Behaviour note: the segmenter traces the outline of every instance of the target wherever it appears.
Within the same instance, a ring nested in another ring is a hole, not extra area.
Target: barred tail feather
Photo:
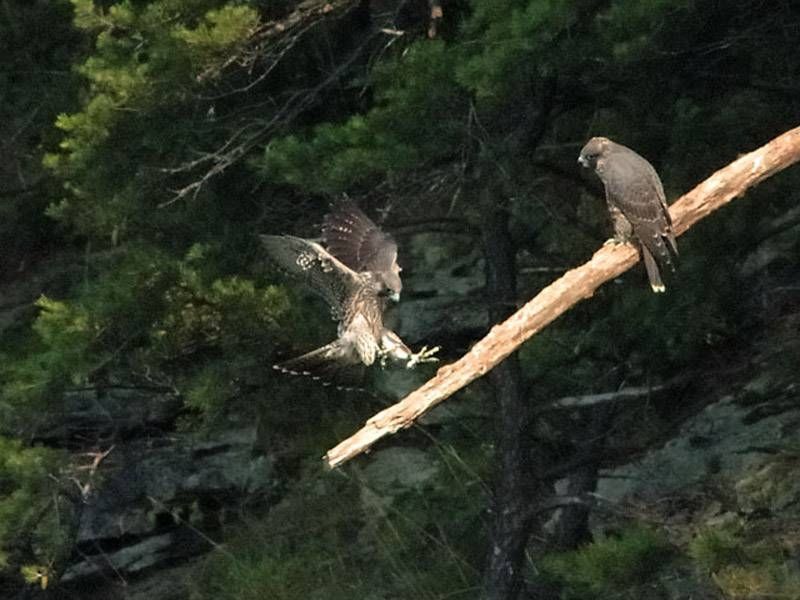
[[[289,374],[309,377],[325,385],[333,385],[339,387],[345,387],[359,382],[363,373],[363,366],[360,361],[339,339],[331,343],[295,358],[272,365],[274,369]]]

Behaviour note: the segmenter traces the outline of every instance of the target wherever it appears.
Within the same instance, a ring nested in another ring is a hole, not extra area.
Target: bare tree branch
[[[399,402],[375,415],[367,421],[363,428],[330,450],[324,458],[330,468],[336,467],[366,450],[379,439],[409,426],[419,417],[457,391],[488,372],[526,341],[581,300],[591,297],[599,286],[625,272],[640,259],[632,244],[616,246],[602,246],[587,263],[568,272],[547,287],[503,323],[497,325],[466,354],[456,362],[441,368],[433,378]],[[677,201],[670,209],[676,235],[680,235],[702,219],[765,179],[800,161],[800,126],[783,134],[755,151],[744,155],[715,173]]]
[[[621,400],[628,400],[646,397],[664,390],[668,386],[660,385],[658,386],[648,386],[624,388],[618,391],[587,395],[563,397],[544,406],[542,410],[556,410],[581,408]]]
[[[246,43],[235,53],[229,56],[219,64],[213,65],[197,76],[197,81],[201,82],[217,78],[221,72],[234,65],[238,65],[247,68],[252,68],[255,62],[267,58],[267,65],[266,73],[259,77],[258,82],[271,71],[289,49],[294,46],[302,35],[322,19],[327,18],[356,6],[359,0],[304,0],[282,19],[264,23],[251,33]],[[235,92],[246,91],[251,85],[233,91]]]
[[[161,169],[165,173],[172,175],[187,173],[200,169],[199,174],[182,188],[171,190],[174,197],[158,205],[161,209],[189,196],[194,200],[207,183],[241,160],[262,143],[279,127],[284,127],[309,108],[328,87],[340,80],[342,75],[361,55],[371,42],[372,36],[368,36],[366,40],[362,41],[335,70],[314,87],[293,92],[269,120],[246,119],[244,125],[233,131],[223,143],[213,151],[198,153],[198,158],[186,161],[174,167]],[[254,70],[257,63],[267,63],[261,73],[243,86],[206,99],[220,98],[247,91],[265,79],[304,35],[323,20],[350,9],[357,4],[356,0],[339,0],[335,2],[327,2],[323,0],[305,0],[292,12],[282,20],[266,23],[252,34],[246,45],[223,63],[209,68],[197,78],[198,82],[219,79],[220,74],[234,65],[247,70]]]

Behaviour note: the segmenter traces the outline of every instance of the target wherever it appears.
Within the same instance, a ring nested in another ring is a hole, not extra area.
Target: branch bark
[[[456,362],[442,367],[434,377],[396,404],[376,414],[356,433],[327,452],[325,459],[329,467],[334,468],[363,452],[380,439],[412,424],[416,419],[460,389],[487,373],[522,344],[581,300],[591,297],[599,286],[625,272],[640,260],[634,246],[627,245],[603,246],[587,263],[569,271],[547,287],[504,322],[497,325],[466,354]],[[716,172],[673,204],[670,209],[676,236],[682,234],[699,221],[757,184],[800,160],[800,126],[779,136],[760,148],[739,158]]]

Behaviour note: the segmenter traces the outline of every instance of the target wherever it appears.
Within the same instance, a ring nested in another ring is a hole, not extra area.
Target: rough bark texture
[[[335,467],[361,453],[381,438],[408,426],[420,416],[468,384],[487,373],[532,336],[580,301],[591,296],[599,286],[631,268],[640,258],[632,245],[602,246],[586,264],[568,272],[543,290],[503,323],[497,325],[466,354],[456,362],[441,368],[433,378],[399,402],[370,418],[363,428],[328,452],[325,459],[329,467]],[[715,173],[673,204],[670,209],[676,236],[680,235],[701,219],[744,193],[748,189],[800,160],[800,126],[785,133],[758,149],[741,157]]]
[[[495,475],[490,517],[490,540],[485,585],[485,597],[489,600],[516,600],[522,588],[521,567],[529,534],[529,513],[531,481],[530,465],[526,463],[530,451],[525,429],[530,421],[531,413],[530,405],[525,398],[518,356],[513,352],[489,374],[495,398],[496,411],[495,418]],[[509,216],[504,206],[492,206],[491,199],[483,202],[487,210],[483,231],[484,254],[486,259],[487,292],[490,322],[497,322],[508,317],[515,309],[516,285],[515,250],[512,243],[508,226]]]

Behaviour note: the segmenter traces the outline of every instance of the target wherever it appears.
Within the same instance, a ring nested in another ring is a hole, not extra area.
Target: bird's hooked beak
[[[388,296],[394,303],[398,303],[400,299],[400,293],[396,291],[391,291]]]
[[[587,158],[582,154],[578,157],[578,158],[577,162],[583,167],[588,167],[589,165]]]

